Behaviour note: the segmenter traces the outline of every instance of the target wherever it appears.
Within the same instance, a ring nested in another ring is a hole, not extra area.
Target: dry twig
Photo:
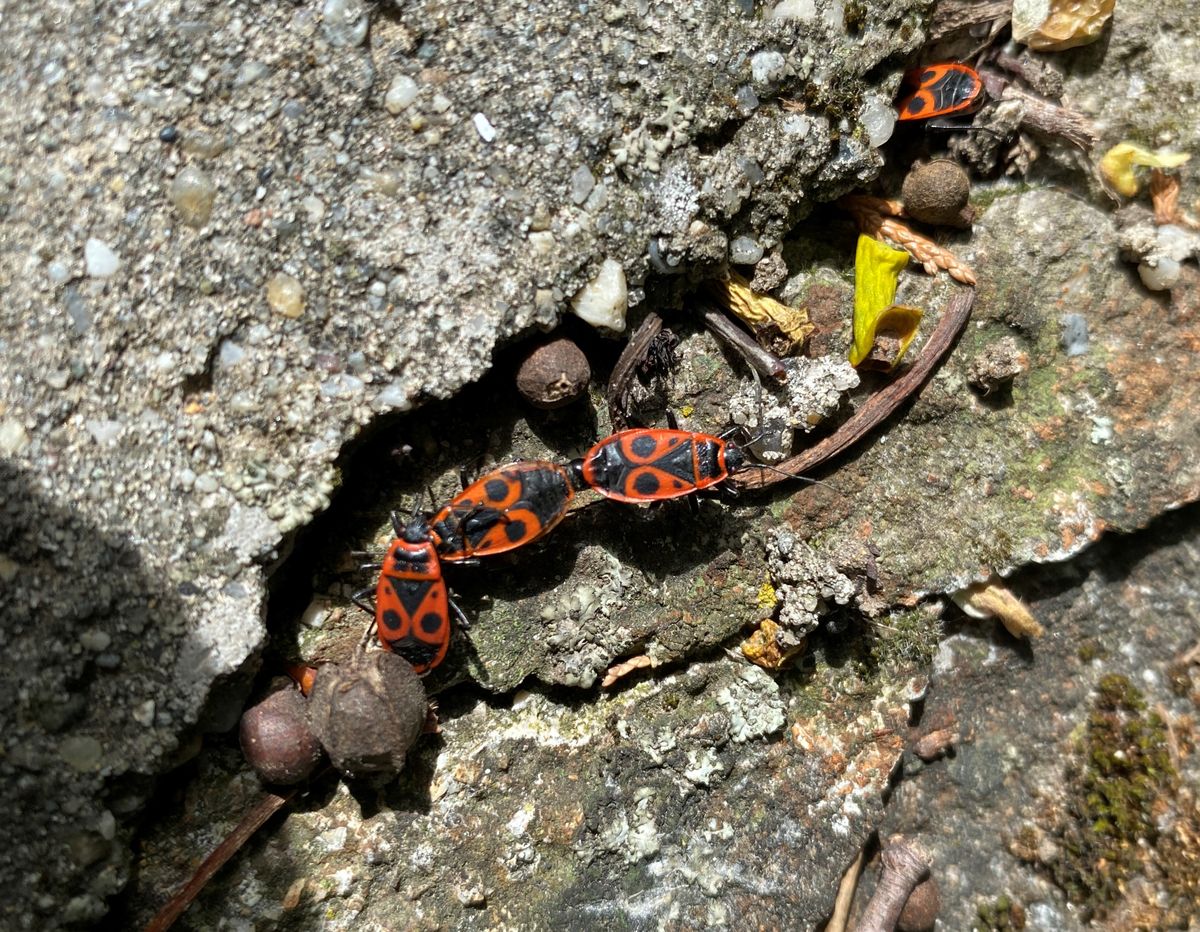
[[[638,366],[646,356],[654,340],[662,330],[663,322],[660,316],[650,311],[639,327],[631,336],[612,371],[606,393],[611,423],[614,429],[621,429],[628,426],[628,394],[633,378]]]
[[[930,336],[919,358],[901,375],[867,400],[838,430],[811,448],[773,467],[777,472],[748,465],[737,476],[737,486],[744,488],[761,488],[785,481],[792,476],[800,476],[850,447],[888,417],[906,400],[920,388],[957,339],[969,318],[975,297],[975,289],[961,289],[952,297],[941,319]]]
[[[1095,125],[1082,114],[1028,93],[1009,83],[1002,95],[1002,101],[1015,101],[1020,107],[1020,127],[1040,134],[1048,138],[1065,140],[1086,153],[1092,150],[1098,135]]]
[[[752,338],[714,306],[704,303],[700,307],[703,323],[717,337],[735,350],[745,362],[763,376],[775,381],[782,381],[786,379],[786,371],[781,361],[775,356],[754,342]]]
[[[934,8],[929,37],[929,42],[936,42],[958,31],[972,26],[997,20],[1007,21],[1011,18],[1012,0],[941,0]]]
[[[216,872],[220,870],[265,823],[301,790],[297,786],[283,795],[268,792],[257,805],[247,813],[236,827],[200,865],[190,880],[172,896],[146,927],[145,932],[167,932],[184,913]]]
[[[865,859],[865,849],[860,849],[856,859],[845,872],[840,882],[835,901],[833,912],[825,928],[825,932],[844,932],[847,928],[850,910],[861,872]]]
[[[855,932],[893,932],[909,895],[929,870],[930,860],[927,854],[917,845],[898,836],[893,836],[881,852],[882,871],[874,894],[868,904]]]

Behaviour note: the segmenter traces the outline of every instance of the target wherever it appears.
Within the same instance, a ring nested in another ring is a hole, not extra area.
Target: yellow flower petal
[[[900,350],[894,362],[899,360],[915,335],[922,313],[919,309],[894,305],[899,273],[906,265],[909,257],[906,251],[894,249],[875,239],[860,234],[856,253],[854,318],[853,322],[854,340],[849,355],[850,364],[857,366],[869,355],[879,331],[888,331],[900,341]]]
[[[1165,151],[1152,152],[1130,142],[1121,142],[1109,149],[1100,160],[1099,167],[1102,176],[1113,190],[1125,197],[1133,197],[1138,193],[1139,183],[1133,169],[1134,165],[1167,169],[1179,167],[1190,159],[1190,154]]]

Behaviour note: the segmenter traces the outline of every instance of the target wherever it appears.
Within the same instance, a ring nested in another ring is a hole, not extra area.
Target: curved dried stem
[[[866,401],[855,414],[831,435],[802,453],[769,469],[748,465],[736,475],[739,488],[760,488],[798,477],[847,449],[880,424],[921,387],[955,342],[969,318],[976,294],[974,287],[960,290],[951,298],[943,315],[927,342],[919,358],[901,375]]]

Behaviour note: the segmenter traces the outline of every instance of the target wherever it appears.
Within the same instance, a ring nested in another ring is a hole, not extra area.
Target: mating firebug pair
[[[680,430],[640,429],[623,430],[595,444],[584,457],[565,466],[543,461],[518,462],[494,470],[467,487],[429,519],[415,514],[406,524],[393,515],[396,536],[385,555],[376,589],[374,614],[380,643],[407,658],[420,674],[432,669],[444,660],[450,641],[452,610],[465,625],[465,619],[451,600],[442,576],[441,562],[473,562],[478,558],[506,552],[543,537],[563,519],[577,490],[591,489],[608,498],[623,502],[644,503],[676,498],[719,485],[746,461],[739,447],[718,437]]]
[[[470,485],[430,518],[414,514],[406,525],[393,515],[396,536],[385,555],[375,593],[375,620],[381,645],[408,658],[418,673],[428,672],[442,662],[450,644],[452,610],[465,628],[467,621],[451,600],[442,577],[441,562],[474,562],[477,558],[502,553],[541,537],[562,520],[574,495],[574,485],[566,468],[553,463],[529,461],[498,468]]]

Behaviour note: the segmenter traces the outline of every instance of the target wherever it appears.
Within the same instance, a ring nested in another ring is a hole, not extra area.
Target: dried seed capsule
[[[531,404],[538,408],[547,409],[562,407],[580,397],[586,390],[591,373],[587,358],[575,343],[566,338],[558,338],[537,347],[522,362],[517,372],[516,381],[519,392]]]
[[[358,653],[348,664],[325,664],[318,669],[309,702],[309,716],[313,731],[336,767],[350,778],[376,774],[390,779],[401,771],[407,752],[420,735],[427,716],[428,703],[423,684],[411,665],[400,656],[386,651],[372,650]]]
[[[285,785],[299,783],[311,775],[322,755],[322,748],[309,726],[307,704],[302,694],[287,680],[276,680],[271,693],[244,711],[239,730],[240,742],[246,759],[264,782]]]
[[[915,166],[907,175],[902,185],[902,195],[905,211],[913,218],[932,225],[963,227],[969,226],[973,218],[973,212],[968,204],[970,190],[969,181],[965,171],[955,162],[948,160],[936,160],[927,164]]]

